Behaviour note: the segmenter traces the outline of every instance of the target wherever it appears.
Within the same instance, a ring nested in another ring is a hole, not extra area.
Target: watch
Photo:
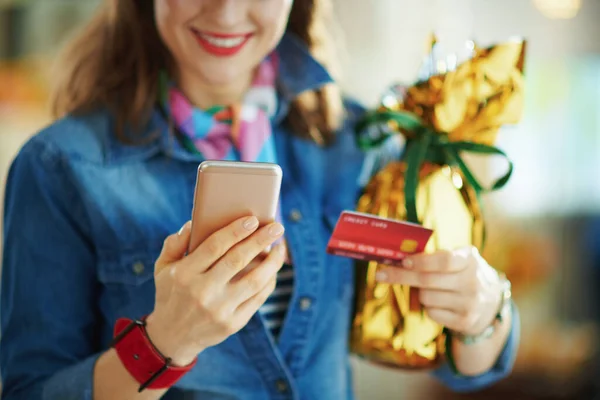
[[[148,389],[166,389],[172,386],[189,371],[193,368],[197,361],[197,357],[190,365],[182,367],[172,365],[171,359],[162,355],[152,343],[146,332],[146,319],[134,320],[123,318],[116,321],[114,332],[114,338],[111,344],[125,368],[140,385],[138,392]]]
[[[469,335],[452,331],[451,335],[459,340],[463,343],[469,345],[475,344],[491,337],[497,329],[498,324],[502,322],[503,318],[510,309],[511,305],[512,292],[511,291],[511,284],[504,274],[500,274],[500,278],[502,287],[501,298],[501,302],[496,315],[491,324],[480,333],[475,335]]]

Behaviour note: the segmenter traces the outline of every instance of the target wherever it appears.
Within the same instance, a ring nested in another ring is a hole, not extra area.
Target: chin
[[[202,78],[204,82],[210,85],[217,85],[224,86],[246,84],[248,78],[252,79],[253,74],[256,67],[255,63],[250,60],[239,58],[237,60],[231,58],[219,60],[211,60],[196,66],[197,76]]]
[[[204,68],[200,69],[199,74],[203,77],[205,82],[211,85],[229,85],[234,83],[242,76],[244,76],[250,72],[248,71],[242,71],[238,68],[229,68],[226,66],[219,68],[212,68],[208,69]]]

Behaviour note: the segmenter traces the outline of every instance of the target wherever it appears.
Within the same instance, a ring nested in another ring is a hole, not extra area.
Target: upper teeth
[[[220,47],[229,48],[235,47],[241,44],[245,39],[243,36],[234,38],[220,38],[204,34],[200,34],[201,37],[213,45]]]

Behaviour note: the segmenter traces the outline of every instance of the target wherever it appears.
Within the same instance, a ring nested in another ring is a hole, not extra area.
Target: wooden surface
[[[568,381],[554,380],[533,373],[527,374],[515,374],[506,380],[497,384],[491,388],[474,394],[455,394],[443,388],[439,388],[427,398],[434,400],[532,400],[600,400],[600,370],[597,365],[591,364],[576,377]]]

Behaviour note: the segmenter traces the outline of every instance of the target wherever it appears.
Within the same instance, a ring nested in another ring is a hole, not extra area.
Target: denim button
[[[281,393],[284,393],[288,391],[288,387],[287,383],[283,380],[277,380],[275,384],[277,391]]]
[[[304,297],[302,298],[301,298],[299,303],[301,311],[307,311],[312,305],[312,301],[310,298]]]
[[[300,211],[296,209],[293,209],[290,213],[290,220],[294,222],[298,222],[302,219],[302,215]]]
[[[132,267],[133,271],[136,275],[140,275],[144,272],[145,268],[144,264],[142,262],[138,261],[139,262],[135,262]]]

